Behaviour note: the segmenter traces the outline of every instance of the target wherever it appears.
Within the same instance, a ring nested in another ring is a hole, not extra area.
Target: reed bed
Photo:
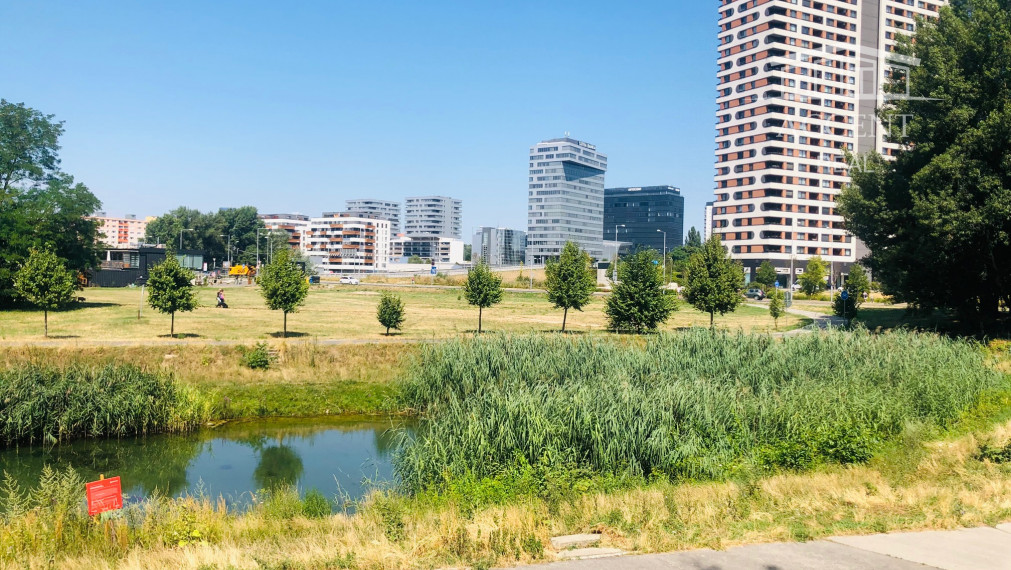
[[[0,437],[6,445],[21,443],[41,443],[52,444],[78,437],[116,437],[192,429],[209,418],[211,406],[193,388],[182,385],[166,374],[148,373],[130,365],[109,365],[102,367],[29,365],[0,370]]]
[[[690,480],[720,479],[758,467],[804,469],[819,463],[857,463],[867,461],[883,442],[897,437],[909,423],[946,428],[986,393],[1006,388],[1007,380],[988,366],[986,354],[978,345],[933,335],[899,332],[877,335],[862,331],[851,333],[835,331],[776,340],[768,337],[694,330],[656,336],[638,344],[597,337],[537,336],[496,336],[452,341],[425,347],[410,369],[404,388],[405,404],[423,415],[416,438],[405,440],[396,460],[398,474],[409,492],[445,488],[448,482],[465,478],[509,478],[516,468],[531,465],[563,466],[602,475]]]

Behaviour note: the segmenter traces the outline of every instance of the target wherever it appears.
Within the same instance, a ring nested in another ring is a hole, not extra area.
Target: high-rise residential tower
[[[462,201],[448,197],[438,196],[428,196],[424,197],[407,197],[405,203],[405,234],[409,237],[447,237],[462,239]]]
[[[603,241],[604,179],[607,166],[607,157],[599,153],[594,145],[567,137],[543,141],[530,149],[529,162],[527,264],[542,265],[549,259],[558,257],[567,241],[574,241],[593,258],[600,259],[604,258]]]
[[[795,2],[782,0],[721,0],[719,11],[719,34],[716,157],[716,198],[713,205],[713,230],[752,276],[763,261],[771,261],[780,273],[799,272],[811,257],[820,256],[843,271],[857,259],[857,244],[836,208],[836,199],[849,180],[846,153],[888,148],[873,113],[883,100],[881,87],[893,67],[909,63],[889,57],[897,33],[913,33],[913,15],[933,16],[944,2],[924,0],[826,0]]]
[[[356,199],[346,200],[346,212],[373,215],[390,222],[390,230],[392,237],[402,233],[402,226],[401,222],[402,216],[400,202],[385,200],[365,198],[361,199]]]

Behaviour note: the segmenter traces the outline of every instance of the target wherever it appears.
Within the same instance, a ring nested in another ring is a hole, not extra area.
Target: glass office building
[[[609,242],[613,241],[622,243],[623,249],[652,248],[661,253],[664,248],[664,232],[666,232],[666,247],[667,251],[683,244],[684,226],[684,197],[680,194],[680,189],[672,186],[650,186],[606,189],[604,199],[604,239]]]
[[[530,148],[529,165],[527,255],[527,265],[543,265],[547,260],[559,257],[566,242],[573,241],[593,258],[603,259],[603,224],[604,178],[607,166],[607,157],[599,153],[592,144],[565,137],[543,141]]]
[[[523,263],[525,259],[527,237],[525,232],[508,228],[480,227],[473,237],[472,248],[472,261],[480,260],[491,266],[517,266]]]

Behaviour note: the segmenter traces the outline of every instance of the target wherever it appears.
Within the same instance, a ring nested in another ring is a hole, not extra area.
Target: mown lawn
[[[49,314],[50,338],[76,344],[96,342],[148,343],[168,340],[170,318],[141,303],[141,290],[134,288],[110,289],[92,288],[81,292],[86,301],[71,309]],[[375,312],[382,286],[327,286],[312,289],[305,305],[299,312],[288,316],[288,337],[308,339],[385,340],[385,329],[377,322]],[[232,286],[225,289],[229,309],[214,309],[216,287],[197,288],[200,309],[176,315],[175,332],[185,339],[247,342],[280,338],[283,314],[266,308],[257,288],[248,286]],[[468,305],[459,289],[430,289],[399,287],[393,289],[405,301],[407,318],[404,328],[395,338],[406,340],[445,338],[474,332],[477,324],[477,309]],[[502,303],[484,311],[484,327],[486,331],[515,332],[543,332],[559,330],[563,312],[553,309],[543,293],[506,292]],[[42,339],[42,312],[23,311],[0,311],[0,341],[34,341]],[[742,307],[736,312],[716,319],[717,327],[750,332],[774,332],[774,324],[766,309]],[[605,331],[604,297],[596,297],[583,312],[570,311],[567,329],[577,332]],[[665,330],[708,325],[708,317],[682,302],[682,307],[665,326]],[[787,330],[806,324],[806,320],[793,316],[780,318],[779,330]]]

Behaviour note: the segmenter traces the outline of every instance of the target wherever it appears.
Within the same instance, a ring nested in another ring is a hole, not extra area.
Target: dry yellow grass
[[[169,317],[144,306],[139,319],[137,313],[141,298],[140,289],[95,289],[82,292],[87,301],[82,307],[50,314],[50,342],[76,346],[98,343],[142,343],[146,345],[168,341]],[[381,286],[336,286],[312,289],[304,308],[288,317],[289,336],[293,339],[332,339],[380,341],[391,340],[376,320],[375,313]],[[214,309],[216,287],[197,288],[200,308],[192,312],[176,314],[176,333],[194,341],[248,342],[275,339],[281,334],[282,313],[268,310],[255,287],[231,287],[225,290],[230,309]],[[417,340],[449,337],[472,332],[477,326],[477,310],[466,303],[459,289],[395,288],[406,304],[407,318],[402,333],[392,339]],[[507,292],[502,303],[484,311],[484,328],[488,331],[521,332],[554,331],[561,327],[562,312],[553,308],[543,293]],[[0,342],[36,342],[42,340],[42,313],[34,311],[0,311]],[[717,327],[756,332],[773,332],[773,321],[765,309],[741,307],[737,312],[717,319]],[[583,312],[570,311],[568,329],[575,332],[603,331],[606,327],[603,297],[596,297]],[[708,325],[708,316],[683,304],[664,329]],[[803,321],[794,315],[780,318],[779,331],[798,326]]]
[[[682,550],[703,547],[720,549],[742,544],[813,539],[833,535],[990,525],[1011,519],[1011,466],[980,462],[974,457],[981,441],[1011,440],[1011,423],[1002,423],[978,435],[925,443],[912,439],[865,467],[829,467],[809,474],[783,474],[743,483],[661,484],[619,492],[590,494],[557,504],[536,500],[485,508],[465,517],[453,504],[418,504],[406,499],[388,499],[378,495],[356,516],[342,515],[316,521],[304,519],[277,520],[258,514],[235,518],[195,502],[189,507],[211,541],[207,544],[170,548],[135,548],[117,560],[88,556],[60,563],[60,567],[82,569],[260,568],[264,566],[314,568],[338,567],[352,559],[356,569],[424,568],[475,565],[517,565],[555,557],[550,548],[533,556],[527,546],[533,539],[546,546],[551,536],[576,532],[601,532],[603,545],[640,553]],[[46,559],[25,560],[28,568],[49,567]],[[402,512],[389,507],[401,504]]]

